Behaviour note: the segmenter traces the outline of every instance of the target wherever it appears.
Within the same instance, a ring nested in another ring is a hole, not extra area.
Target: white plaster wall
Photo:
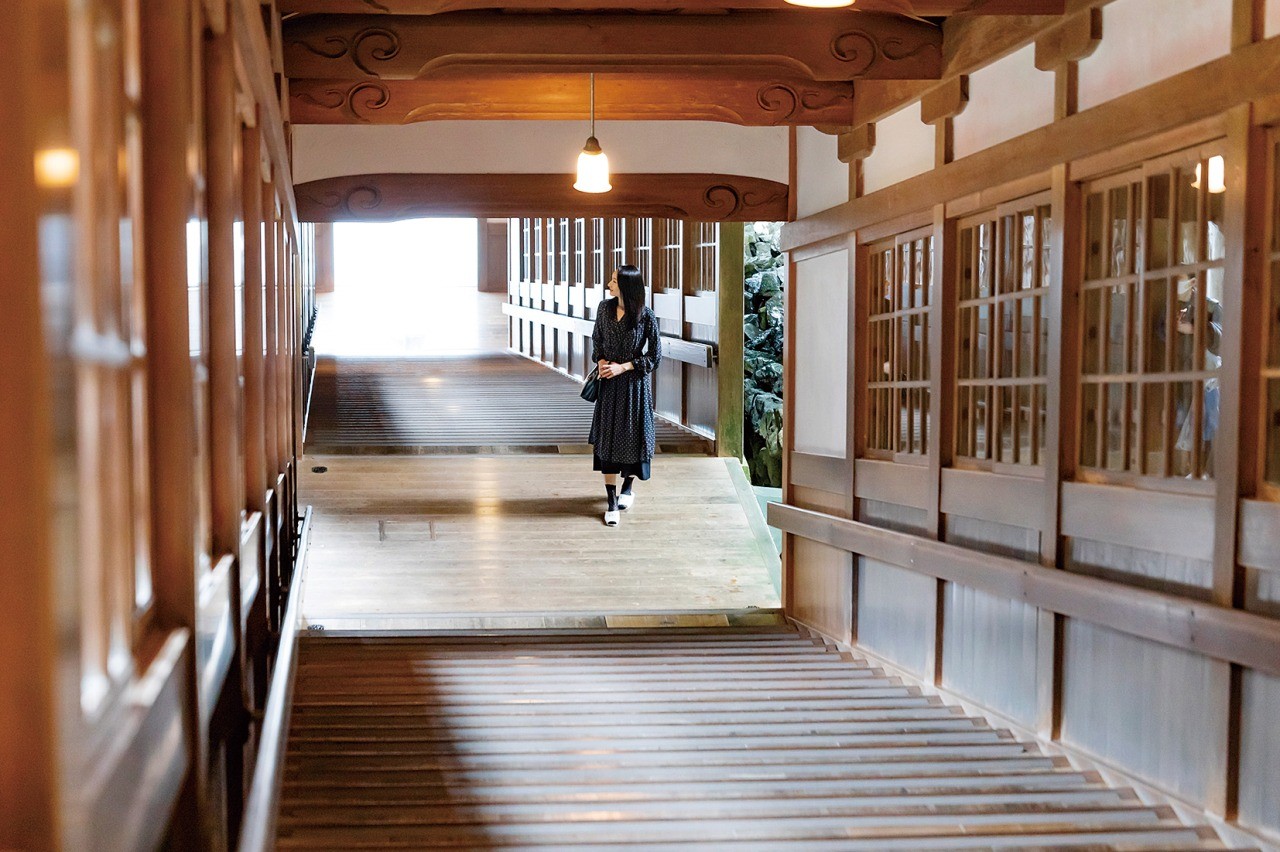
[[[1034,43],[972,74],[969,80],[969,104],[954,120],[954,155],[958,159],[1053,122],[1054,74],[1037,70],[1034,63]]]
[[[1103,7],[1103,39],[1094,54],[1079,64],[1079,107],[1087,109],[1227,54],[1230,50],[1232,0],[1118,0]]]
[[[935,128],[920,121],[920,103],[914,103],[876,122],[876,145],[872,155],[864,160],[863,192],[870,193],[931,170],[935,160]]]
[[[802,218],[849,201],[849,166],[838,159],[838,138],[810,127],[799,127],[797,133],[797,215]]]
[[[375,173],[570,173],[576,169],[576,160],[590,129],[583,121],[440,121],[398,126],[303,125],[294,128],[294,178],[297,183],[344,175]],[[722,173],[788,182],[788,130],[784,127],[743,127],[715,122],[618,121],[597,123],[596,133],[615,173]]]
[[[1269,38],[1280,34],[1280,0],[1267,0],[1266,9],[1264,35]]]
[[[793,447],[796,451],[843,458],[846,452],[847,330],[849,284],[849,254],[846,249],[800,261],[796,266],[795,279],[792,284],[796,289],[795,433]]]

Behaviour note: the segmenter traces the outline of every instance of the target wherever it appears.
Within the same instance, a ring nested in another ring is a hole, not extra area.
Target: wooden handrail
[[[278,805],[286,752],[297,657],[297,627],[299,623],[313,512],[311,506],[307,506],[298,543],[299,548],[290,598],[282,624],[280,642],[262,723],[261,739],[252,782],[245,808],[238,849],[242,852],[269,852],[274,846]]]
[[[525,306],[503,303],[502,308],[503,313],[512,317],[539,323],[557,329],[590,337],[594,328],[594,322],[583,318],[568,316]],[[702,367],[712,367],[716,360],[715,347],[710,344],[689,341],[662,334],[661,339],[664,357]]]
[[[1280,621],[1183,597],[995,555],[792,506],[770,502],[768,509],[769,524],[787,533],[943,580],[952,582],[1137,637],[1241,665],[1263,673],[1280,676]]]

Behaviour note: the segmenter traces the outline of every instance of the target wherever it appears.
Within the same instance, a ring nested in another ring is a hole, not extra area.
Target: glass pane
[[[1125,350],[1127,339],[1127,297],[1128,285],[1117,285],[1108,288],[1108,327],[1106,372],[1113,375],[1125,372]]]
[[[1103,236],[1104,232],[1103,219],[1103,193],[1092,193],[1086,199],[1086,243],[1085,280],[1097,280],[1103,276]]]
[[[999,377],[1012,377],[1014,373],[1015,321],[1015,315],[1016,303],[1009,298],[998,303],[999,311],[999,336],[1001,344],[998,355],[999,359]]]
[[[1266,452],[1265,467],[1265,476],[1268,481],[1280,484],[1280,378],[1273,378],[1267,382]]]
[[[1199,474],[1202,478],[1212,478],[1214,471],[1214,447],[1219,418],[1220,396],[1218,379],[1212,378],[1196,385],[1202,399],[1202,418],[1200,434],[1201,446],[1201,460]]]
[[[1149,383],[1142,390],[1143,417],[1142,442],[1144,456],[1141,471],[1149,475],[1163,476],[1166,441],[1169,426],[1166,403],[1166,386],[1162,383]]]
[[[1039,286],[1046,288],[1050,286],[1051,274],[1051,235],[1052,231],[1051,227],[1050,208],[1046,206],[1041,206],[1038,211],[1040,219],[1040,226],[1041,276]]]
[[[1014,449],[1014,444],[1017,426],[1016,419],[1017,388],[1009,386],[996,388],[1000,409],[999,461],[1013,464],[1016,460]]]
[[[1109,213],[1110,247],[1111,252],[1108,275],[1114,277],[1126,275],[1132,271],[1132,259],[1129,249],[1130,236],[1129,203],[1129,186],[1113,188],[1109,193],[1110,207]]]
[[[914,245],[915,260],[914,298],[911,307],[921,308],[928,304],[927,295],[929,284],[930,272],[925,241],[919,241]]]
[[[1020,241],[1015,217],[1007,216],[1000,219],[998,223],[999,244],[997,254],[997,275],[998,293],[1012,293],[1018,286],[1020,262],[1019,257],[1019,247]]]
[[[1036,364],[1035,349],[1036,343],[1037,325],[1035,313],[1037,299],[1033,297],[1024,297],[1020,300],[1021,310],[1019,333],[1020,344],[1019,349],[1017,376],[1028,377],[1033,375]]]
[[[1081,409],[1080,461],[1084,467],[1099,468],[1098,426],[1101,415],[1099,403],[1103,386],[1093,383],[1082,385]]]
[[[926,387],[920,390],[920,414],[918,419],[919,427],[919,436],[917,446],[920,453],[926,453],[929,431],[929,416],[930,392]]]
[[[1177,251],[1177,263],[1188,264],[1197,262],[1199,255],[1198,205],[1199,201],[1198,181],[1195,170],[1178,170],[1176,221]]]
[[[992,257],[993,227],[987,223],[982,223],[978,229],[977,297],[982,298],[990,297],[992,290],[992,284],[991,280],[992,272],[991,265]]]
[[[1035,409],[1038,426],[1038,439],[1036,443],[1036,463],[1044,463],[1046,459],[1047,401],[1047,388],[1042,385],[1037,385],[1034,390]]]
[[[959,308],[958,313],[958,339],[957,374],[960,379],[972,378],[974,374],[973,356],[976,350],[975,329],[974,324],[976,316],[974,308]]]
[[[1125,386],[1119,382],[1106,385],[1106,469],[1118,471],[1125,470],[1124,442],[1126,423],[1125,398]]]
[[[1084,310],[1082,368],[1084,375],[1097,375],[1101,370],[1100,348],[1101,344],[1102,312],[1102,290],[1092,289],[1084,292]]]
[[[974,262],[974,229],[970,228],[960,232],[959,258],[959,278],[958,285],[959,299],[962,301],[971,299],[975,297],[974,284],[975,279],[973,266]]]
[[[990,365],[990,347],[992,312],[992,306],[988,304],[983,304],[976,307],[977,317],[977,336],[976,365],[975,378],[987,378],[991,376]]]
[[[1143,328],[1145,335],[1145,354],[1143,368],[1148,374],[1168,371],[1168,360],[1169,296],[1170,284],[1168,279],[1154,279],[1144,282]]]
[[[1188,477],[1192,475],[1193,443],[1196,432],[1193,412],[1194,388],[1192,382],[1179,382],[1170,386],[1173,397],[1174,419],[1174,447],[1171,457],[1170,475],[1176,477]]]
[[[1151,178],[1147,185],[1147,217],[1149,237],[1147,247],[1148,260],[1147,269],[1162,269],[1171,265],[1170,204],[1171,178],[1166,173]]]
[[[973,406],[974,428],[974,457],[985,459],[989,457],[987,435],[987,422],[990,388],[979,388],[974,390]]]
[[[971,402],[974,389],[966,386],[957,388],[956,403],[956,431],[955,452],[957,456],[972,457],[973,453],[972,432],[972,413]]]
[[[895,307],[898,311],[911,307],[912,267],[911,245],[907,244],[901,247],[900,252],[898,279],[900,290],[899,300]]]
[[[1034,416],[1031,386],[1022,386],[1017,389],[1018,393],[1018,457],[1017,461],[1021,464],[1034,464],[1033,454],[1032,425]]]
[[[1225,206],[1225,194],[1224,187],[1221,191],[1213,182],[1215,168],[1211,166],[1210,171],[1211,179],[1207,201],[1206,242],[1206,258],[1210,261],[1225,259],[1225,232],[1224,228]],[[1221,159],[1215,157],[1211,162]]]
[[[1188,372],[1196,369],[1200,359],[1196,357],[1194,336],[1195,330],[1196,304],[1198,297],[1195,275],[1186,275],[1176,280],[1176,301],[1174,305],[1174,317],[1175,337],[1173,347],[1173,371],[1178,372]]]
[[[1025,289],[1035,288],[1037,284],[1037,272],[1036,263],[1037,257],[1036,234],[1036,222],[1035,215],[1030,211],[1021,215],[1021,252],[1022,268],[1021,287]]]

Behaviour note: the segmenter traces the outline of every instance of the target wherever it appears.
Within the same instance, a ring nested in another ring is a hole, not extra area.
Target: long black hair
[[[645,307],[645,282],[642,274],[636,266],[628,264],[618,267],[616,272],[618,288],[624,309],[624,319],[629,329],[634,329]]]

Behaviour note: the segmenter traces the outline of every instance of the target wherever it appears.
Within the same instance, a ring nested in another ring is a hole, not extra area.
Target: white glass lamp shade
[[[596,138],[592,136],[588,140],[578,158],[577,177],[574,188],[579,191],[589,193],[603,193],[612,190],[609,178],[609,165],[607,156],[602,151]]]
[[[1221,156],[1214,156],[1209,159],[1208,176],[1209,174],[1208,191],[1213,194],[1225,193],[1225,159]],[[1201,182],[1201,165],[1197,164],[1194,171],[1194,180],[1190,186],[1199,189]]]

